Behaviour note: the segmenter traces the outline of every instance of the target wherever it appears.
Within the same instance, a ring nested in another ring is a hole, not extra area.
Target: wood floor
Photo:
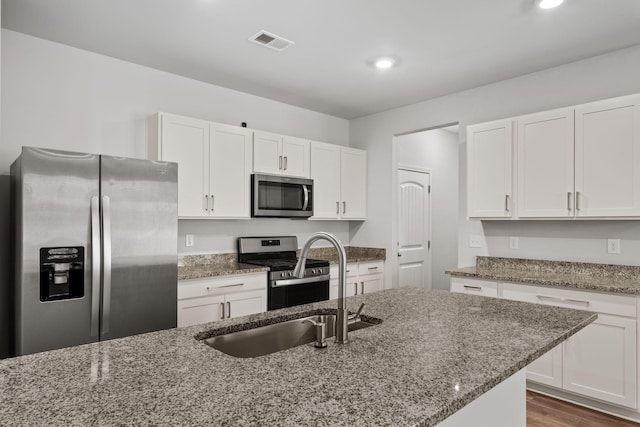
[[[639,424],[626,420],[618,418],[566,402],[533,392],[527,390],[527,427],[639,427]]]

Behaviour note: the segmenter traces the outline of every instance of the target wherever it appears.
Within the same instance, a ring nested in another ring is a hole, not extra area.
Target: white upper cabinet
[[[357,149],[312,141],[311,146],[311,177],[314,181],[314,214],[312,219],[331,219],[364,220],[366,216],[366,197],[367,183],[366,151]]]
[[[210,202],[211,206],[209,212],[210,216],[220,218],[250,218],[250,182],[252,153],[251,140],[251,132],[245,128],[214,123],[210,123]]]
[[[517,212],[519,218],[555,218],[574,216],[574,109],[564,109],[525,116],[517,119]]]
[[[366,151],[345,147],[341,147],[341,192],[342,200],[339,209],[341,213],[341,218],[362,220],[366,219],[367,162]]]
[[[636,95],[576,107],[576,125],[575,134],[576,140],[575,163],[576,217],[627,217],[640,216],[640,98]]]
[[[513,144],[512,119],[467,126],[468,216],[472,218],[509,218],[513,216],[512,183],[512,162]]]
[[[178,163],[178,217],[210,218],[250,218],[251,131],[244,128],[220,124],[164,113],[160,113],[149,118],[149,141],[148,146],[150,158]]]
[[[313,141],[311,143],[311,178],[313,179],[314,209],[313,219],[339,219],[340,215],[340,203],[341,197],[340,193],[341,183],[340,171],[341,153],[341,146]]]
[[[309,178],[310,160],[310,145],[309,141],[299,138],[263,132],[254,131],[253,154],[253,172],[260,173],[292,176],[297,177]]]

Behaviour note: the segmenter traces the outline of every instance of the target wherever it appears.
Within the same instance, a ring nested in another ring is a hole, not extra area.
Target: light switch
[[[518,249],[519,247],[519,237],[515,236],[510,236],[509,239],[509,245],[510,249]]]

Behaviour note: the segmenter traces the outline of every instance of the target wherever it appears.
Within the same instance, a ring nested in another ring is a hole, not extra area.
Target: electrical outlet
[[[470,235],[469,238],[469,247],[472,248],[481,248],[482,244],[482,237],[479,235]]]
[[[509,239],[509,248],[512,249],[518,249],[519,247],[519,237],[515,236],[510,236]]]
[[[608,239],[607,242],[607,252],[610,254],[621,254],[620,239]]]
[[[185,245],[186,247],[190,247],[194,245],[194,235],[190,234],[187,234],[185,237]]]

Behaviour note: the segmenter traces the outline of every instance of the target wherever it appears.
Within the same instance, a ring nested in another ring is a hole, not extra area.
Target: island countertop
[[[185,328],[168,330],[4,360],[0,361],[0,425],[255,425],[312,426],[322,424],[345,426],[434,426],[593,321],[597,315],[589,312],[439,291],[405,288],[384,291],[348,298],[347,306],[354,311],[362,301],[366,304],[363,313],[383,319],[383,324],[349,333],[351,342],[345,345],[331,343],[322,351],[306,345],[254,359],[234,358],[210,348],[193,337],[213,329],[238,326],[249,321],[267,322],[276,317],[336,307],[334,300]]]

